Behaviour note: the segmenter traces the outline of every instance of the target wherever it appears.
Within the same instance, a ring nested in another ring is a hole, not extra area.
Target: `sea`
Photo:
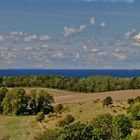
[[[68,77],[74,78],[75,77],[80,77],[87,78],[88,76],[95,75],[106,75],[116,77],[120,77],[124,78],[129,77],[127,78],[134,77],[140,77],[140,68],[139,70],[137,69],[0,69],[0,75],[1,77],[6,76],[23,76],[40,75],[56,75]]]

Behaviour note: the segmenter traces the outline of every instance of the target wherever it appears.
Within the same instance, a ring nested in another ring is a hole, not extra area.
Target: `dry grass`
[[[114,101],[126,101],[130,98],[134,98],[138,96],[140,96],[140,90],[125,90],[117,91],[113,91],[98,93],[82,93],[70,92],[62,90],[53,89],[43,88],[23,88],[27,91],[29,91],[35,89],[43,89],[49,91],[47,92],[54,96],[55,102],[55,104],[58,104],[71,103],[86,102],[95,100],[100,99],[98,100],[103,100],[105,97],[110,96],[111,96]]]
[[[78,93],[70,92],[59,90],[43,88],[25,88],[26,91],[29,91],[33,89],[44,89],[48,91],[48,93],[52,94],[53,95],[55,100],[55,104],[63,104],[65,109],[61,114],[54,114],[49,116],[46,116],[46,118],[43,124],[44,125],[48,128],[54,128],[57,121],[64,118],[67,114],[71,114],[75,118],[75,122],[79,121],[84,123],[90,121],[98,115],[105,113],[110,113],[114,115],[125,113],[126,113],[127,104],[126,102],[128,98],[133,98],[139,96],[140,96],[140,90],[133,90],[119,91],[115,91],[100,93]],[[38,130],[40,129],[39,125],[35,122],[33,122],[34,118],[31,116],[12,117],[8,116],[0,116],[0,139],[5,135],[12,135],[12,140],[26,140],[27,136],[29,137],[27,138],[33,139],[34,136],[33,131]],[[102,101],[106,96],[110,96],[113,98],[114,102],[113,106],[109,108],[103,108],[102,105]]]
[[[105,113],[109,113],[113,115],[122,114],[126,114],[126,112],[125,108],[127,108],[127,104],[126,102],[122,102],[114,101],[114,103],[111,107],[107,108],[106,106],[105,109],[102,105],[102,101],[91,101],[87,102],[78,103],[68,104],[64,104],[64,111],[57,116],[58,115],[51,116],[53,117],[47,117],[46,115],[46,121],[45,119],[46,127],[49,128],[53,128],[57,126],[55,125],[59,120],[64,118],[67,114],[71,114],[75,119],[75,122],[79,122],[79,121],[84,123],[89,122],[94,118],[101,114]]]

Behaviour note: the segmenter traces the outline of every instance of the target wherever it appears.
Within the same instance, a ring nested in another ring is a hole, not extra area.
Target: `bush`
[[[45,114],[43,112],[39,112],[36,116],[36,121],[40,122],[45,119]]]
[[[103,106],[107,106],[107,107],[112,104],[113,104],[112,101],[113,101],[111,97],[109,96],[110,97],[106,97],[103,101]]]
[[[57,104],[59,105],[54,106],[54,112],[59,113],[63,110],[63,105],[61,104]]]
[[[92,126],[86,125],[88,124],[75,123],[73,124],[71,124],[64,127],[64,140],[90,140],[94,139],[93,129]]]
[[[127,110],[127,113],[131,113],[130,114],[132,118],[132,119],[136,120],[140,120],[140,102],[135,102],[137,103],[131,104],[130,105]]]
[[[73,116],[68,114],[68,116],[67,114],[64,120],[66,123],[66,124],[70,124],[71,123],[75,121],[73,120],[75,120]]]
[[[93,127],[93,131],[95,138],[95,139],[100,140],[108,140],[112,139],[112,116],[109,114],[102,114],[104,115],[100,115],[96,117],[96,118],[92,120],[91,125]]]
[[[129,118],[124,115],[119,115],[115,117],[114,117],[112,121],[112,125],[113,137],[115,140],[121,140],[125,138],[129,135],[131,134],[131,130],[132,126],[130,121]]]
[[[129,104],[130,104],[134,103],[134,99],[133,98],[129,98],[127,102]]]
[[[140,131],[138,132],[133,135],[129,136],[126,140],[140,140]]]
[[[66,115],[66,116],[63,120],[59,120],[56,124],[57,127],[64,127],[64,126],[69,124],[73,122],[74,122],[74,117],[71,115]]]

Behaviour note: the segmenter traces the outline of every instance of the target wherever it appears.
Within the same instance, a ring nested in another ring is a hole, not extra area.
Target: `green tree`
[[[112,125],[113,137],[115,140],[121,140],[125,138],[129,135],[131,134],[131,127],[132,129],[131,123],[129,119],[129,118],[124,115],[119,115],[115,117],[114,117],[112,121]]]
[[[45,114],[49,114],[48,113],[53,111],[53,109],[51,105],[52,102],[54,102],[53,96],[52,96],[49,94],[48,93],[46,90],[38,90],[40,91],[35,90],[31,90],[29,94],[29,105],[31,109],[33,114],[36,114],[38,112],[44,112]]]
[[[64,137],[64,140],[90,140],[94,137],[93,134],[93,128],[90,126],[84,124],[78,123],[74,123],[76,124],[67,125],[69,126],[64,127],[64,134],[66,134],[62,137]]]
[[[132,118],[136,120],[140,120],[140,102],[136,102],[134,103],[129,105],[128,110],[127,108],[127,113],[129,113]]]
[[[2,103],[3,111],[4,114],[11,114],[9,113],[17,115],[23,114],[27,107],[28,103],[28,97],[25,90],[23,89],[13,89],[9,91],[8,91]]]
[[[96,118],[92,120],[91,124],[93,127],[93,131],[95,139],[100,140],[112,140],[112,116],[109,114],[102,114],[104,115],[100,115],[96,117]]]
[[[0,113],[4,112],[3,111],[2,107],[2,103],[5,97],[7,92],[8,92],[8,89],[4,88],[1,88],[0,91]]]

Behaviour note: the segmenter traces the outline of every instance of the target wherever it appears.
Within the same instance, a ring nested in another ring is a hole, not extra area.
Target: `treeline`
[[[0,80],[0,86],[3,87],[39,87],[52,88],[65,90],[77,92],[83,92],[87,93],[91,92],[95,92],[114,91],[118,90],[135,89],[140,89],[140,77],[128,78],[119,78],[108,76],[98,75],[94,76],[90,76],[86,78],[71,78],[59,76],[52,76],[46,75],[48,76],[35,76],[9,77],[1,77]]]
[[[9,115],[34,115],[38,113],[38,112],[42,112],[46,114],[50,112],[53,112],[53,108],[50,103],[54,101],[52,96],[49,94],[48,94],[46,90],[32,90],[28,92],[21,88],[16,88],[9,90],[6,88],[1,88],[0,91],[0,114]]]

